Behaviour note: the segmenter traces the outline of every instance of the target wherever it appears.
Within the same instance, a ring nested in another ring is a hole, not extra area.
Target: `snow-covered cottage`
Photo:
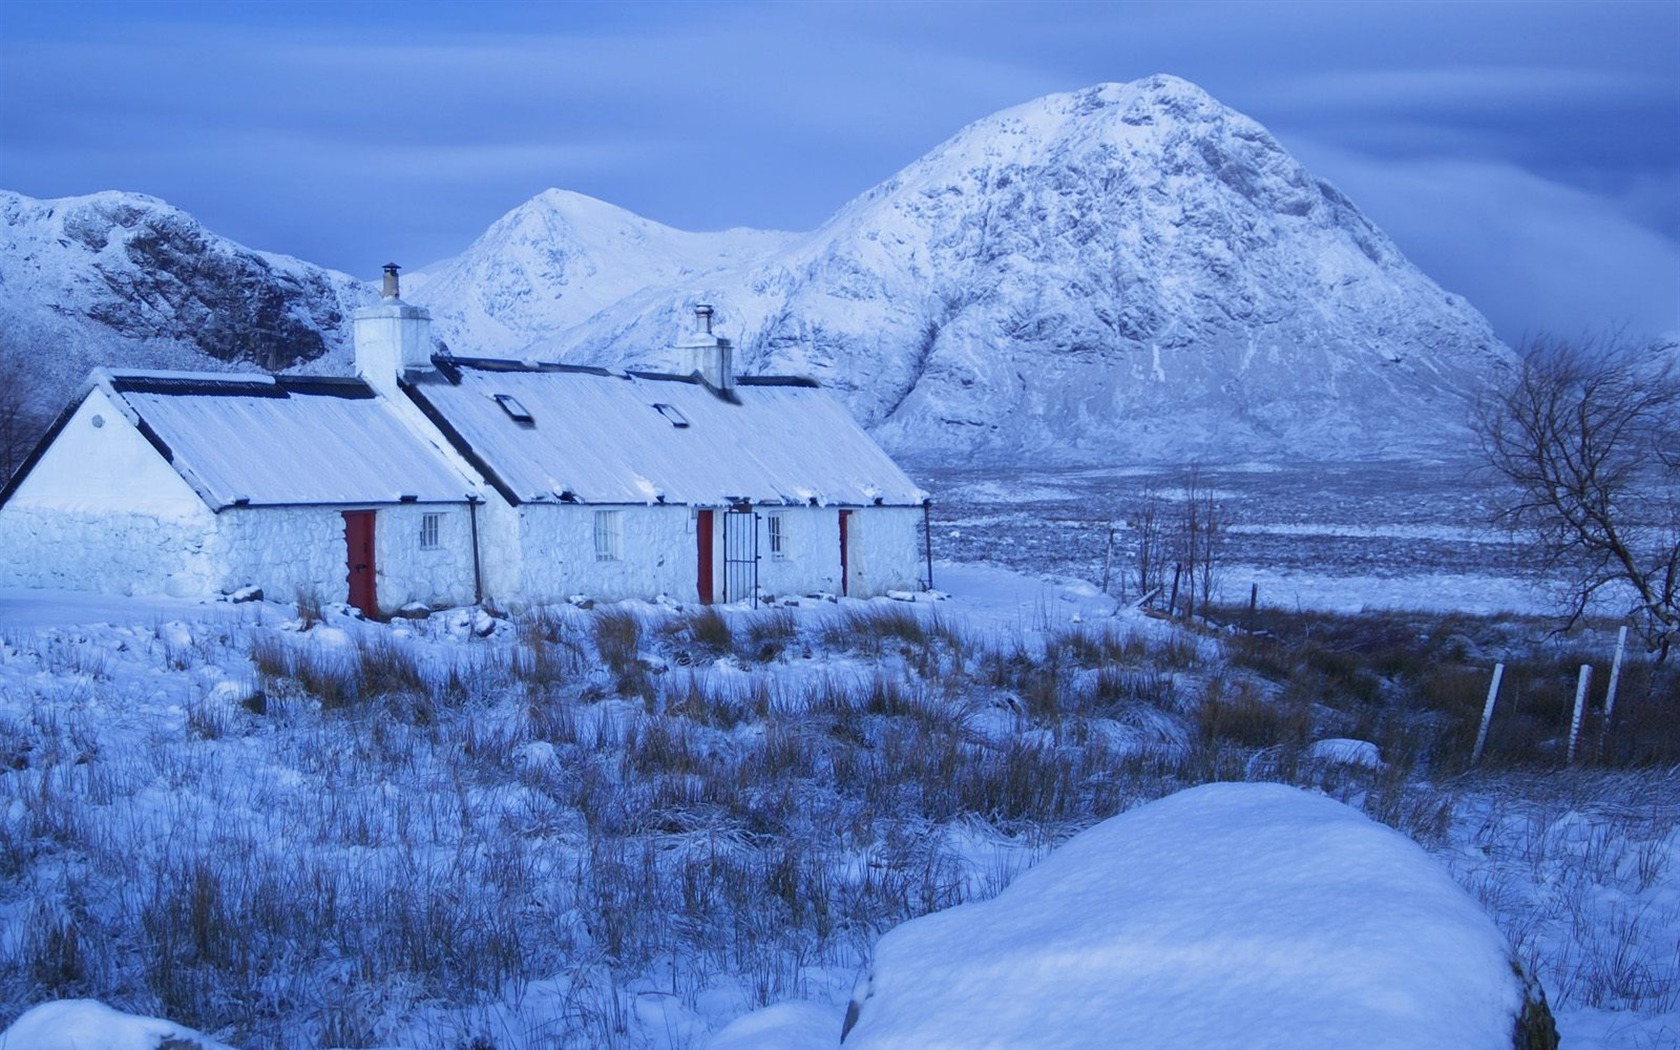
[[[406,606],[486,601],[508,607],[554,601],[581,593],[607,599],[660,596],[705,603],[820,591],[863,596],[927,582],[927,498],[833,398],[809,379],[734,376],[729,342],[711,333],[710,308],[697,309],[695,331],[679,345],[686,375],[433,355],[428,313],[400,300],[394,267],[389,267],[384,299],[355,316],[357,379],[97,370],[0,495],[0,585],[205,597],[252,587],[281,600],[305,593],[381,614]]]

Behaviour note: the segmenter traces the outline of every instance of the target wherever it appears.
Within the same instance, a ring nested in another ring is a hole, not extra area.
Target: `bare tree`
[[[0,487],[4,484],[22,464],[46,427],[49,417],[40,403],[38,384],[26,369],[22,356],[0,345]]]
[[[1634,357],[1610,339],[1567,341],[1543,339],[1528,346],[1521,369],[1508,385],[1479,403],[1474,422],[1483,454],[1502,486],[1496,519],[1532,543],[1531,563],[1560,586],[1565,630],[1578,622],[1596,602],[1607,601],[1623,607],[1661,663],[1680,632],[1680,380],[1673,366]]]
[[[1168,557],[1165,513],[1162,499],[1153,485],[1146,483],[1135,499],[1129,522],[1136,536],[1133,563],[1134,578],[1137,584],[1140,604],[1149,603],[1152,595],[1163,588]]]
[[[1179,560],[1182,565],[1188,589],[1186,617],[1192,616],[1196,607],[1202,608],[1204,615],[1219,587],[1226,512],[1214,489],[1202,476],[1198,466],[1192,465],[1184,476],[1184,499],[1177,541]]]

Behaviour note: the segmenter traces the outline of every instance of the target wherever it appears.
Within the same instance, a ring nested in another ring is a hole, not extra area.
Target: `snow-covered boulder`
[[[60,1000],[39,1005],[25,1012],[0,1034],[0,1050],[231,1050],[224,1045],[191,1030],[167,1021],[120,1012],[93,1000]]]
[[[1556,1033],[1538,986],[1524,983],[1503,937],[1470,897],[1415,843],[1333,800],[1276,784],[1218,784],[1192,789],[1109,820],[1077,836],[991,901],[965,905],[906,923],[880,940],[872,973],[857,991],[844,1040],[846,1050],[960,1047],[1133,1047],[1163,1050],[1235,1047],[1287,1050],[1502,1050],[1556,1047]]]
[[[840,1018],[839,1012],[830,1006],[811,1002],[786,1002],[772,1005],[742,1016],[717,1033],[705,1045],[705,1050],[824,1050],[835,1046]]]

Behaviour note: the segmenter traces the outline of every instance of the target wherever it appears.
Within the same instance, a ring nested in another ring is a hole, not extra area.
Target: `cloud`
[[[1314,171],[1343,190],[1394,239],[1411,260],[1447,289],[1462,294],[1487,316],[1501,337],[1514,345],[1542,331],[1568,335],[1627,324],[1631,333],[1680,333],[1680,244],[1632,220],[1612,202],[1504,163],[1451,160],[1393,162],[1311,142],[1300,142],[1295,151]]]

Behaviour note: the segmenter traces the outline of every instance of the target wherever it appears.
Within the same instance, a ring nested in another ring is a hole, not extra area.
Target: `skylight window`
[[[691,424],[686,416],[674,405],[663,403],[656,403],[652,406],[676,428],[686,428]]]
[[[518,423],[529,424],[534,422],[531,414],[514,396],[506,394],[494,394],[494,399],[509,416],[513,420]]]

